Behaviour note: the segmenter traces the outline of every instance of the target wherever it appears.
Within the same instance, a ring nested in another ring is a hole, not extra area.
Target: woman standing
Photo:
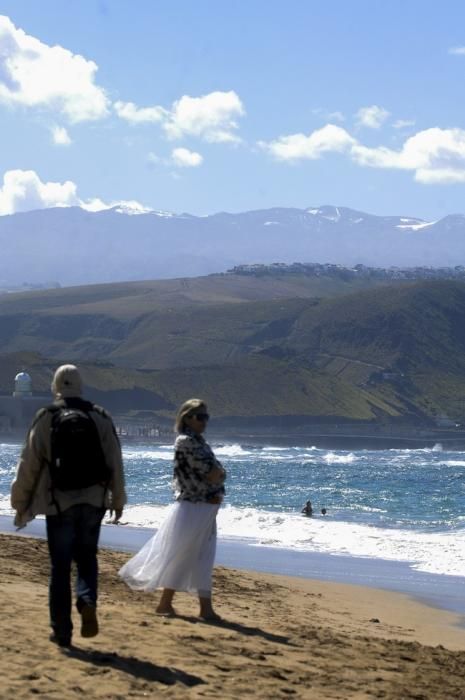
[[[201,618],[209,620],[220,619],[213,609],[211,599],[212,571],[216,548],[216,515],[225,493],[224,484],[227,474],[202,435],[206,428],[209,416],[205,402],[199,399],[190,399],[183,404],[177,413],[175,426],[178,436],[175,442],[173,485],[176,501],[170,508],[167,516],[157,533],[150,539],[136,555],[123,566],[119,573],[128,585],[134,589],[149,591],[162,588],[162,593],[156,612],[161,615],[176,615],[172,604],[175,591],[185,591],[198,594]]]

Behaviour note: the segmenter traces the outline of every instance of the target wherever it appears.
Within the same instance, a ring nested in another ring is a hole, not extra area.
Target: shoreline
[[[363,586],[370,589],[406,595],[434,609],[464,616],[461,624],[465,625],[465,599],[463,595],[465,577],[428,573],[414,570],[408,562],[314,552],[305,552],[258,545],[247,540],[218,537],[216,565],[257,573],[291,577],[300,580],[314,580],[337,584]],[[155,531],[150,528],[102,524],[100,547],[119,552],[135,553]],[[45,520],[38,518],[19,531],[15,530],[11,517],[1,515],[0,520],[0,533],[45,539]]]

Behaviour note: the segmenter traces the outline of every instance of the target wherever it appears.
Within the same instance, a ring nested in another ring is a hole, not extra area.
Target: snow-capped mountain
[[[406,216],[377,216],[343,207],[330,206],[310,207],[306,209],[276,208],[233,214],[224,212],[207,216],[140,210],[127,204],[92,213],[77,207],[46,209],[0,217],[0,284],[42,283],[46,280],[54,280],[64,285],[143,279],[194,276],[224,271],[236,265],[250,263],[330,262],[350,266],[360,263],[378,267],[401,266],[453,266],[465,263],[465,215],[451,215],[433,223]]]

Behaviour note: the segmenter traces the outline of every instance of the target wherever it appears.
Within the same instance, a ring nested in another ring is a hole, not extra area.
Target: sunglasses
[[[210,416],[208,413],[195,413],[197,414],[193,414],[191,417],[201,422],[206,422],[209,420]]]

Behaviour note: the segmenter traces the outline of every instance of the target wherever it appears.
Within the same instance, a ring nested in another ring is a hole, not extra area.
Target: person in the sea
[[[180,408],[176,416],[175,429],[178,434],[174,448],[173,488],[175,499],[157,533],[144,545],[140,551],[121,568],[119,574],[130,587],[137,590],[151,591],[162,588],[162,592],[156,611],[158,615],[172,616],[176,614],[172,601],[177,590],[197,594],[200,606],[199,617],[205,620],[215,620],[220,619],[212,607],[212,572],[216,549],[216,516],[225,493],[224,485],[226,472],[203,437],[209,418],[206,402],[194,398],[185,402]]]
[[[74,365],[62,365],[55,372],[51,387],[55,400],[53,404],[38,411],[29,430],[17,467],[16,476],[11,488],[11,505],[16,512],[14,523],[20,529],[38,514],[45,514],[48,545],[51,567],[49,594],[50,623],[52,630],[50,640],[62,648],[71,646],[73,626],[71,615],[72,603],[70,575],[72,562],[76,563],[76,606],[81,618],[81,637],[93,637],[98,633],[97,602],[98,568],[97,551],[101,522],[107,508],[115,514],[115,523],[121,517],[126,500],[123,466],[120,444],[111,418],[105,410],[81,398],[82,383],[79,371]]]
[[[301,511],[301,513],[309,517],[313,515],[313,508],[310,500],[307,500]]]
[[[324,506],[321,510],[321,513],[324,517],[327,513],[327,510]]]

